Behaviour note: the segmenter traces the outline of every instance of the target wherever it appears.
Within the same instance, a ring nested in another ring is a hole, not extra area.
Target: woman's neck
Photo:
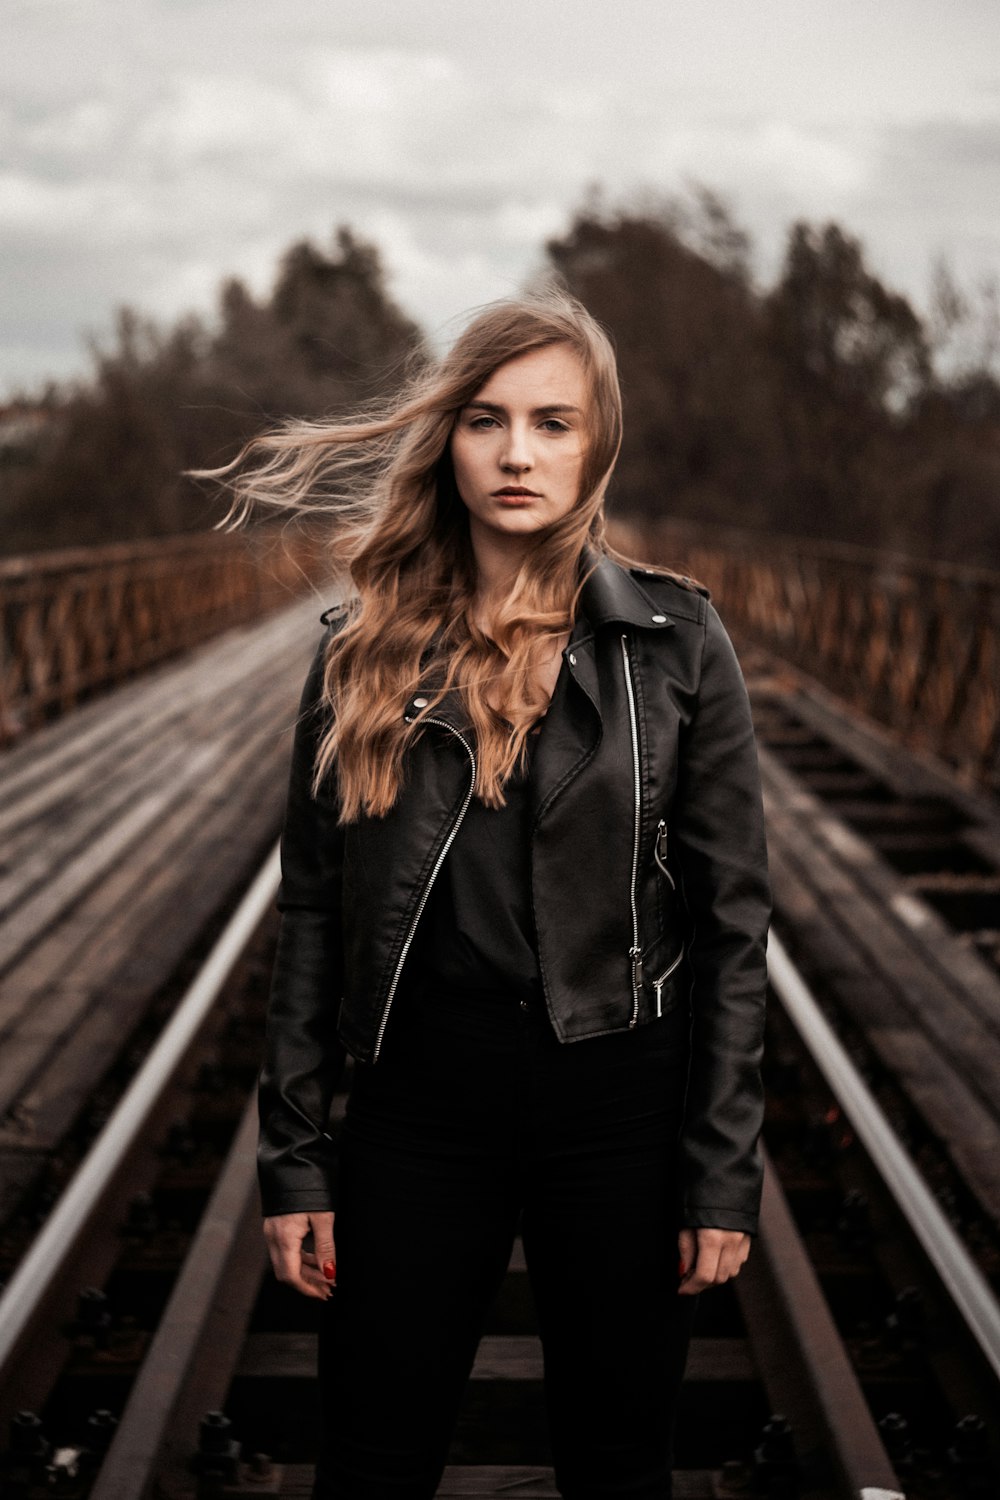
[[[510,597],[518,574],[532,546],[533,537],[501,533],[478,522],[477,518],[470,515],[469,533],[476,578],[476,594],[475,617],[485,624]]]

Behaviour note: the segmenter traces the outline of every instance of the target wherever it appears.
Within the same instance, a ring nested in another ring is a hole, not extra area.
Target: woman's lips
[[[510,507],[516,507],[528,505],[540,496],[532,492],[515,492],[501,491],[495,492],[494,496],[500,504]]]

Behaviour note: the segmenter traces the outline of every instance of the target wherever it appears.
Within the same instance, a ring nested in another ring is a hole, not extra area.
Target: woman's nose
[[[504,469],[518,472],[522,472],[532,467],[532,458],[527,434],[518,432],[510,427],[507,434],[507,440],[501,458],[501,464]]]
[[[501,467],[517,474],[521,474],[531,467],[531,456],[525,448],[511,444],[502,456],[501,461]]]

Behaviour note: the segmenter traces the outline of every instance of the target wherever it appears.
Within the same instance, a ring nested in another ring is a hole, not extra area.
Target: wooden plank
[[[164,664],[78,708],[2,753],[3,776],[0,780],[0,817],[6,820],[23,800],[51,788],[62,789],[60,778],[78,773],[136,733],[141,737],[143,726],[158,727],[192,705],[219,691],[219,683],[235,682],[253,673],[255,667],[272,649],[293,648],[296,641],[315,639],[305,607],[298,605],[294,610],[196,649],[192,654]]]
[[[38,783],[10,802],[0,817],[0,835],[11,875],[24,875],[24,852],[48,855],[54,864],[56,851],[38,837],[38,826],[55,817],[61,827],[86,817],[93,803],[104,796],[139,786],[155,774],[165,748],[193,745],[206,750],[213,743],[216,716],[222,725],[243,700],[253,700],[259,681],[284,679],[292,662],[301,656],[305,672],[306,657],[300,649],[292,655],[284,644],[277,652],[273,649],[247,652],[239,674],[226,676],[224,692],[215,673],[196,683],[185,684],[166,702],[154,700],[129,717],[99,750],[80,757],[75,767],[58,775],[40,773]]]
[[[902,746],[892,732],[845,703],[815,680],[797,672],[797,687],[785,697],[787,710],[800,717],[811,730],[830,741],[903,798],[945,798],[981,830],[988,831],[994,852],[1000,844],[1000,813],[988,797],[959,779],[947,764],[929,753]]]
[[[190,732],[200,741],[210,735],[211,712],[215,706],[253,693],[254,682],[283,674],[293,659],[306,661],[305,644],[285,639],[286,631],[280,637],[273,633],[242,650],[238,660],[212,660],[199,664],[199,673],[183,672],[163,683],[156,695],[147,684],[141,701],[124,713],[110,708],[99,725],[99,743],[93,732],[73,742],[73,760],[68,766],[52,765],[41,746],[33,763],[33,779],[14,796],[7,787],[6,804],[0,812],[0,832],[5,850],[16,846],[16,838],[30,837],[35,821],[55,811],[72,814],[84,795],[88,798],[107,783],[117,784],[133,765],[154,765],[165,740],[183,741]],[[0,757],[7,784],[6,762]]]
[[[274,764],[276,784],[286,766],[288,748],[272,730],[280,709],[285,710],[284,694],[262,695],[258,710],[235,721],[239,735],[209,778],[186,788],[175,804],[118,866],[114,867],[61,919],[7,976],[7,993],[39,994],[58,981],[71,961],[74,977],[100,963],[99,953],[115,955],[128,938],[130,924],[157,892],[183,884],[193,830],[198,831],[202,820],[226,800],[231,782],[239,779],[263,758]],[[7,1011],[0,1006],[0,1016],[7,1017]]]
[[[470,1378],[479,1381],[541,1381],[543,1377],[543,1352],[539,1337],[532,1335],[494,1335],[483,1337],[478,1347]]]
[[[762,750],[761,765],[769,838],[781,843],[806,880],[828,905],[850,944],[860,946],[872,971],[881,975],[903,1003],[915,1027],[933,1037],[956,1071],[993,1114],[998,1106],[996,1081],[1000,1074],[1000,986],[976,955],[962,949],[945,925],[913,911],[913,898],[873,850],[857,838]],[[950,981],[976,968],[976,986],[965,989]]]
[[[515,1466],[447,1466],[437,1491],[437,1496],[455,1500],[465,1497],[472,1500],[485,1496],[507,1497],[514,1496],[528,1500],[548,1500],[559,1495],[552,1471],[535,1467]],[[720,1486],[720,1476],[709,1471],[693,1470],[675,1470],[672,1479],[673,1500],[716,1500],[725,1492]]]
[[[75,984],[83,972],[90,974],[94,953],[82,950],[80,936],[107,947],[108,941],[124,931],[126,943],[135,913],[159,891],[185,887],[187,866],[197,862],[205,838],[198,832],[203,819],[224,801],[231,785],[261,760],[267,760],[277,789],[287,754],[275,730],[279,693],[261,694],[253,711],[234,712],[230,745],[224,745],[210,776],[190,775],[190,761],[180,776],[139,802],[137,812],[111,828],[103,840],[78,857],[79,870],[69,866],[64,877],[46,890],[40,898],[17,916],[17,938],[11,935],[14,924],[0,930],[0,943],[5,939],[9,950],[20,939],[19,962],[8,975],[0,1008],[0,1024],[7,1032],[32,997],[54,985],[71,958]],[[67,905],[74,896],[76,909],[63,916],[60,903]]]
[[[875,1419],[793,1217],[767,1148],[762,1149],[764,1171],[758,1243],[735,1284],[736,1295],[764,1375],[772,1410],[781,1410],[790,1418],[796,1435],[796,1451],[801,1461],[804,1451],[817,1451],[813,1442],[821,1433],[824,1461],[840,1475],[845,1497],[897,1493],[898,1482]]]
[[[232,685],[223,696],[215,689],[215,699],[225,701],[226,711],[206,722],[202,713],[176,725],[174,734],[152,734],[144,727],[146,763],[137,778],[123,777],[119,769],[113,768],[113,780],[127,780],[133,796],[140,795],[150,785],[169,778],[163,764],[164,755],[182,752],[193,757],[192,775],[199,770],[199,762],[219,756],[216,747],[221,737],[223,754],[227,739],[239,738],[241,721],[256,712],[262,691],[266,692],[269,679],[273,682],[272,699],[275,704],[275,719],[279,726],[291,725],[294,711],[294,700],[290,687],[285,686],[289,677],[288,659],[282,655],[267,673],[261,672],[244,683]],[[85,787],[86,797],[80,796],[68,810],[60,804],[53,810],[58,818],[87,816],[78,809],[92,798],[94,788],[89,784]],[[64,851],[59,849],[59,857],[52,862],[56,869],[64,862]]]
[[[335,599],[329,595],[297,601],[290,607],[251,624],[233,627],[171,660],[155,663],[147,671],[73,709],[70,713],[42,727],[2,752],[4,771],[0,793],[0,810],[28,786],[54,777],[60,770],[92,756],[97,746],[113,739],[151,712],[158,713],[163,705],[183,702],[187,691],[197,691],[199,682],[226,681],[251,669],[253,660],[267,651],[271,642],[283,642],[292,649],[296,641],[316,641],[320,635],[319,613]]]
[[[315,1335],[307,1333],[256,1333],[248,1336],[235,1374],[240,1378],[313,1379],[316,1367]],[[542,1382],[544,1373],[542,1344],[535,1335],[486,1335],[480,1342],[469,1379],[479,1382]],[[759,1378],[747,1341],[739,1338],[696,1338],[691,1339],[685,1374],[686,1383],[754,1383]]]
[[[171,913],[169,929],[160,913],[147,928],[134,931],[135,942],[120,966],[97,991],[65,989],[38,1032],[20,1031],[4,1045],[0,1097],[13,1120],[0,1127],[0,1145],[29,1143],[35,1147],[53,1147],[60,1141],[143,1016],[152,995],[168,978],[215,908],[233,897],[274,835],[280,811],[280,798],[276,793],[268,807],[267,790],[274,792],[273,779],[264,774],[248,781],[227,815],[240,820],[240,836],[225,850],[209,825],[204,831],[213,858],[186,887],[184,903]]]
[[[42,855],[21,867],[21,884],[30,894],[0,936],[19,956],[9,969],[0,1011],[7,1028],[0,1054],[0,1104],[10,1112],[0,1135],[0,1196],[9,1210],[44,1163],[44,1151],[58,1145],[205,923],[234,894],[278,832],[297,697],[318,633],[315,600],[220,651],[203,651],[197,675],[189,661],[162,669],[157,699],[148,699],[154,724],[139,711],[153,685],[137,681],[59,722],[48,780],[22,763],[16,796],[5,798],[7,822],[21,840],[32,826],[55,877],[46,881]],[[121,719],[120,733],[102,737],[98,709],[105,721]],[[90,719],[83,745],[68,732],[79,718]],[[9,871],[6,895],[16,897],[16,879]],[[228,667],[220,684],[219,661]]]
[[[100,877],[107,862],[112,862],[146,826],[154,823],[180,787],[196,782],[209,773],[220,752],[218,745],[166,746],[155,772],[140,780],[127,777],[79,800],[76,816],[39,818],[33,826],[33,835],[0,881],[0,913],[6,924],[0,935],[0,967],[7,967],[63,909],[73,905],[79,894]]]
[[[559,1500],[553,1470],[544,1466],[449,1465],[445,1469],[436,1493],[440,1500],[481,1500],[485,1497],[516,1497],[520,1500]],[[717,1500],[725,1493],[720,1475],[710,1470],[674,1470],[672,1482],[674,1500]],[[283,1465],[279,1494],[282,1500],[310,1500],[313,1490],[314,1470],[311,1465]]]
[[[267,1253],[260,1230],[255,1158],[258,1124],[255,1098],[250,1097],[219,1176],[119,1420],[111,1445],[89,1492],[92,1500],[118,1500],[143,1494],[147,1480],[178,1460],[176,1434],[194,1431],[201,1416],[224,1400],[235,1361],[234,1345],[249,1320]]]
[[[229,725],[238,733],[239,718],[258,691],[252,679],[224,696],[225,712],[207,717],[204,710],[177,725],[174,733],[154,732],[142,725],[143,741],[138,755],[124,756],[100,772],[88,766],[85,780],[68,804],[57,800],[22,826],[20,839],[12,839],[8,851],[8,872],[0,884],[0,906],[8,911],[63,869],[71,855],[84,853],[99,823],[114,820],[120,808],[163,781],[170,785],[175,766],[181,765],[189,778],[205,774],[220,749],[219,742]]]
[[[553,1469],[536,1466],[479,1466],[457,1465],[446,1467],[437,1491],[439,1497],[495,1497],[512,1495],[530,1500],[548,1500],[559,1495]]]
[[[93,884],[103,869],[121,856],[141,834],[155,824],[169,805],[170,791],[166,786],[149,793],[134,805],[63,870],[53,888],[43,890],[19,909],[16,920],[7,921],[0,930],[0,973],[25,952],[51,924],[55,913]]]
[[[945,1147],[959,1173],[987,1215],[1000,1225],[1000,1141],[995,1115],[971,1091],[919,1025],[894,988],[853,943],[851,932],[839,923],[824,896],[809,884],[815,865],[788,859],[781,836],[769,832],[769,857],[777,914],[787,923],[851,1022],[857,1026],[876,1056]]]

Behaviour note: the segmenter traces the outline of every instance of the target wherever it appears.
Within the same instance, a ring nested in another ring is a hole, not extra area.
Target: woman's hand
[[[686,1268],[681,1274],[678,1290],[679,1294],[694,1294],[735,1277],[749,1254],[751,1236],[743,1231],[704,1227],[694,1228],[680,1228],[678,1235],[678,1248],[680,1261]]]
[[[275,1276],[307,1296],[327,1301],[336,1285],[336,1255],[334,1239],[334,1212],[299,1212],[264,1218],[263,1230]],[[311,1230],[313,1237],[313,1251],[303,1249],[303,1242]]]

